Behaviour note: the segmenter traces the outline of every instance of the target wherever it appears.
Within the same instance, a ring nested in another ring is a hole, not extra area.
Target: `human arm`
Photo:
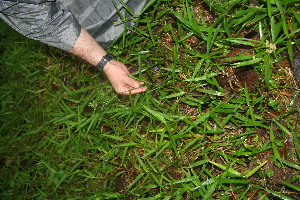
[[[66,10],[59,9],[54,1],[50,2],[36,4],[5,1],[0,6],[0,18],[9,24],[9,25],[22,34],[28,37],[72,53],[82,58],[96,67],[97,64],[106,53],[104,49],[100,47],[98,43],[82,28],[72,13]],[[129,77],[130,74],[125,65],[112,59],[105,67],[104,71],[117,93],[124,94],[134,94],[145,91],[147,87],[140,87],[144,82],[137,81]]]
[[[114,60],[112,60],[106,64],[103,71],[106,75],[117,93],[129,95],[130,94],[135,94],[146,91],[148,87],[141,87],[144,83],[136,80],[130,77],[130,73],[124,64]],[[78,39],[73,47],[70,52],[75,55],[85,60],[91,64],[91,65],[96,66],[102,58],[102,57],[108,53],[94,40],[94,38],[84,29],[82,29]]]

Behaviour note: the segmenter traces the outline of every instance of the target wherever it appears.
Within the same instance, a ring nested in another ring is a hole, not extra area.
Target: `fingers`
[[[119,94],[128,95],[132,95],[144,92],[148,89],[147,88],[146,86],[144,87],[142,87],[128,90],[120,92],[116,92]]]
[[[124,64],[114,60],[113,60],[106,65],[108,66],[104,68],[104,72],[110,81],[115,90],[118,94],[123,94],[127,95],[141,93],[141,92],[145,92],[147,89],[147,87],[143,86],[144,82],[136,80],[128,76],[130,75],[130,74],[127,68]]]
[[[146,91],[147,89],[147,88],[145,85],[144,87],[134,88],[130,88],[132,89],[127,88],[123,90],[115,91],[119,94],[130,95],[141,93]]]
[[[119,87],[115,87],[116,92],[120,94],[130,95],[131,94],[135,94],[139,93],[144,92],[148,89],[147,88],[146,86],[142,87],[142,86],[144,83],[145,82],[141,82],[128,77],[127,80],[123,80],[126,81]]]
[[[136,88],[137,88],[144,84],[144,82],[141,82],[129,77],[128,78],[126,82],[126,83],[129,87]]]
[[[148,89],[147,88],[145,85],[145,87],[135,88],[137,89],[130,90],[126,93],[127,95],[132,94],[136,94],[144,92]]]

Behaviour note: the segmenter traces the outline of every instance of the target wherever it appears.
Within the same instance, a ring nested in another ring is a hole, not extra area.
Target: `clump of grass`
[[[0,49],[1,57],[1,133],[1,181],[1,199],[28,199],[32,198],[49,199],[184,199],[269,199],[275,197],[282,199],[293,199],[299,192],[300,149],[299,144],[299,103],[296,85],[288,68],[293,61],[293,45],[299,45],[295,35],[299,30],[299,2],[278,1],[260,1],[254,2],[245,0],[219,1],[154,1],[139,20],[139,26],[129,35],[125,35],[110,49],[120,60],[134,69],[134,76],[145,81],[149,89],[146,93],[127,97],[116,95],[104,76],[98,74],[87,64],[68,54],[22,37],[2,24]]]

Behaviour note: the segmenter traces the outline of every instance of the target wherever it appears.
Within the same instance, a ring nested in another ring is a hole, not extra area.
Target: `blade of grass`
[[[230,167],[228,168],[228,172],[237,176],[242,177],[244,176],[241,174],[241,173]],[[222,165],[214,162],[213,161],[209,161],[210,163],[218,167],[223,170],[227,170],[227,166]]]
[[[266,161],[262,163],[261,164],[250,171],[245,174],[245,177],[248,178],[255,174],[255,173],[267,163],[267,161]]]
[[[300,192],[300,187],[293,184],[291,184],[285,181],[280,180],[280,182],[293,189],[299,192]]]

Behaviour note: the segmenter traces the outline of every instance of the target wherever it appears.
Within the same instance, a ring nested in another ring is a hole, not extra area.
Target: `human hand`
[[[114,60],[111,60],[111,61],[107,63],[103,70],[106,75],[117,93],[119,94],[123,94],[127,95],[141,93],[141,92],[145,92],[147,89],[146,85],[143,87],[144,82],[138,81],[130,77],[129,78],[130,73],[127,68],[124,64]]]
[[[116,61],[112,60],[106,64],[103,70],[106,75],[110,81],[116,92],[120,94],[127,94],[125,95],[135,94],[146,91],[148,87],[143,87],[144,82],[141,82],[129,77],[130,73],[124,64]],[[96,66],[104,55],[108,54],[85,29],[82,29],[79,37],[70,52],[75,55],[85,60],[91,64],[91,65]]]

